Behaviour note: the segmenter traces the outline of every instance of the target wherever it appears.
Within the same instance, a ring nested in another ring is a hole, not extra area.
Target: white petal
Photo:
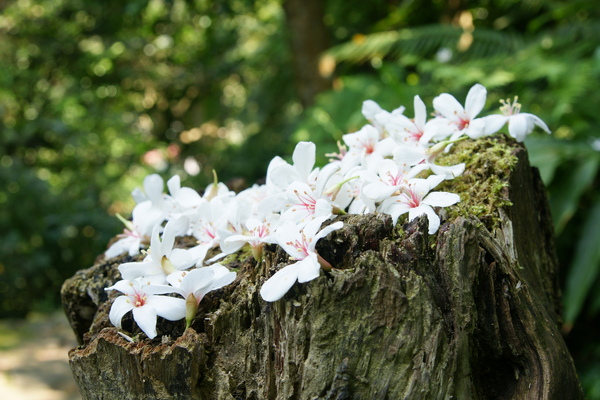
[[[416,186],[423,194],[424,195],[428,192],[433,189],[442,182],[444,181],[444,177],[439,175],[430,175],[424,180],[413,179],[411,182],[417,181],[417,185]],[[426,187],[423,183],[423,185],[420,183],[424,181],[427,183],[428,187]]]
[[[167,186],[169,190],[169,193],[173,196],[175,196],[179,190],[181,186],[180,183],[180,177],[177,175],[173,175],[167,182]]]
[[[146,305],[139,307],[133,307],[133,316],[136,323],[149,338],[152,339],[157,336],[156,327],[156,311],[153,307]]]
[[[152,232],[150,246],[149,250],[156,260],[159,261],[165,253],[162,253],[162,243],[160,239],[160,233],[159,233],[162,228],[160,225],[156,225]]]
[[[460,201],[460,196],[454,193],[444,192],[431,192],[422,200],[422,204],[425,204],[436,207],[446,207],[455,204]]]
[[[188,272],[183,278],[180,287],[182,289],[186,296],[195,292],[209,287],[214,279],[214,271],[208,267],[200,267]]]
[[[179,270],[184,270],[190,267],[195,264],[196,260],[188,250],[184,249],[173,249],[170,254],[169,259],[175,268]]]
[[[152,202],[148,200],[137,204],[132,211],[132,218],[133,222],[138,228],[139,233],[143,235],[150,235],[155,226],[159,225],[163,222],[165,213],[159,208],[154,206]]]
[[[466,135],[472,139],[477,139],[489,135],[486,131],[486,125],[484,120],[480,118],[481,119],[475,119],[471,120],[468,127],[466,131]]]
[[[298,282],[303,283],[315,279],[319,276],[321,267],[320,266],[316,253],[310,253],[306,258],[302,260],[297,262],[298,274]]]
[[[176,321],[184,318],[186,310],[185,309],[185,300],[181,298],[170,297],[164,296],[151,296],[147,301],[147,305],[154,307],[156,311],[156,315],[160,316],[168,320],[172,321]]]
[[[122,278],[126,280],[131,280],[136,279],[143,276],[150,275],[158,274],[163,272],[158,264],[151,260],[152,261],[147,261],[124,263],[119,265],[118,269],[121,274]]]
[[[159,203],[162,199],[164,186],[164,182],[162,178],[157,174],[151,174],[145,178],[143,184],[145,192],[149,199],[154,203]]]
[[[535,115],[526,113],[524,113],[524,114],[529,116],[533,121],[535,125],[536,125],[542,129],[547,133],[550,134],[551,132],[545,122]]]
[[[390,186],[382,182],[375,182],[364,186],[363,191],[364,195],[376,202],[382,201],[388,198],[397,190],[395,186]]]
[[[265,301],[272,302],[279,300],[285,295],[297,280],[298,276],[298,268],[295,264],[291,264],[278,271],[270,278],[265,282],[261,288],[260,293],[261,296]]]
[[[395,162],[399,165],[403,165],[412,166],[416,165],[420,163],[426,159],[426,148],[419,146],[410,146],[403,144],[398,144],[393,151],[393,157]]]
[[[182,232],[186,232],[188,227],[189,221],[186,217],[181,217],[174,220],[169,220],[166,225],[162,236],[161,249],[160,248],[161,256],[165,254],[168,258],[173,248],[176,236]]]
[[[363,116],[369,120],[373,120],[375,115],[380,112],[383,111],[382,109],[375,101],[371,100],[365,100],[362,105],[362,112]]]
[[[112,305],[109,315],[109,319],[114,326],[121,329],[121,321],[124,315],[128,312],[134,308],[128,296],[120,296],[115,299]]]
[[[465,111],[468,117],[471,119],[475,118],[481,111],[485,105],[486,100],[487,92],[486,88],[480,84],[475,84],[468,92],[465,104]]]
[[[303,182],[306,182],[307,179],[314,166],[316,154],[316,147],[314,143],[310,142],[299,142],[296,146],[293,155],[293,161],[295,169],[297,170]]]
[[[112,258],[122,254],[126,252],[129,248],[131,244],[131,238],[128,237],[120,239],[112,244],[105,252],[105,258]]]
[[[185,271],[179,270],[169,274],[166,278],[167,282],[174,288],[178,290],[174,291],[183,295],[181,296],[187,297],[184,293],[183,289],[181,287],[183,280],[183,279],[188,273],[188,271]]]
[[[333,209],[332,204],[329,200],[322,198],[320,198],[316,200],[314,215],[316,217],[324,216],[328,218],[332,215],[332,211]]]
[[[319,230],[323,222],[324,222],[329,218],[326,216],[318,216],[311,221],[306,224],[302,230],[302,232],[306,238],[314,238]]]
[[[209,292],[222,288],[222,287],[231,284],[235,280],[236,276],[236,272],[228,272],[228,273],[211,282],[211,284],[207,287],[197,291],[194,294],[196,298],[202,298]]]
[[[464,172],[465,168],[465,163],[462,163],[451,166],[441,166],[433,164],[428,164],[434,174],[442,176],[446,179],[452,179],[459,176]]]
[[[433,103],[435,110],[445,117],[451,120],[455,120],[458,113],[461,117],[464,113],[464,109],[461,104],[457,101],[455,97],[446,93],[444,93],[434,98]]]
[[[503,115],[496,114],[481,118],[485,124],[485,135],[491,135],[499,131],[505,124],[509,118]]]
[[[308,246],[313,249],[314,249],[315,246],[317,241],[325,237],[330,233],[343,227],[343,222],[339,221],[324,227],[315,237],[314,235],[314,239],[312,243],[315,243]]]
[[[409,221],[413,220],[417,217],[424,214],[427,215],[429,225],[428,226],[428,234],[434,234],[438,230],[440,223],[440,219],[431,207],[427,205],[421,205],[418,207],[412,208],[409,212]]]
[[[517,114],[510,117],[508,126],[509,134],[519,142],[522,142],[525,138],[533,129],[533,124],[531,120],[524,114]]]
[[[183,187],[178,190],[177,195],[175,199],[179,204],[185,208],[191,208],[197,206],[201,203],[202,199],[198,192],[192,189],[187,187]]]
[[[417,94],[414,98],[414,112],[415,116],[414,121],[415,125],[422,130],[425,125],[427,117],[426,111],[426,107],[424,103]]]

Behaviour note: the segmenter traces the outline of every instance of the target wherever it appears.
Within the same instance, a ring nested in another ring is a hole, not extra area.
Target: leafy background
[[[164,178],[180,173],[185,185],[203,189],[216,169],[220,179],[240,186],[261,179],[272,156],[289,154],[297,140],[314,140],[322,153],[333,151],[342,134],[359,129],[365,122],[360,112],[362,100],[373,99],[388,111],[404,104],[412,114],[412,97],[418,93],[428,105],[438,93],[449,92],[462,100],[476,81],[488,87],[488,110],[495,110],[499,100],[518,96],[526,111],[540,116],[554,132],[551,136],[537,133],[526,140],[532,163],[540,168],[552,206],[564,291],[564,331],[588,398],[600,400],[600,200],[598,174],[600,166],[600,10],[594,0],[559,1],[517,0],[442,1],[272,0],[143,0],[90,2],[82,0],[20,0],[1,3],[0,25],[0,231],[0,317],[22,317],[32,310],[51,311],[59,306],[58,291],[63,280],[81,268],[89,266],[121,227],[114,213],[128,214],[133,206],[129,193],[148,173],[159,172]]]

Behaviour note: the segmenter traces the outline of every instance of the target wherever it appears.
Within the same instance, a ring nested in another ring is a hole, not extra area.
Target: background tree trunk
[[[552,226],[544,189],[536,170],[530,168],[524,147],[497,137],[476,145],[463,142],[462,150],[484,158],[501,147],[516,160],[510,169],[487,161],[485,173],[502,175],[506,185],[497,195],[513,205],[494,209],[484,216],[443,214],[443,224],[435,236],[428,235],[426,217],[394,227],[387,215],[343,216],[344,228],[329,235],[317,245],[320,254],[338,268],[309,283],[295,285],[281,301],[267,304],[259,296],[260,285],[287,261],[286,255],[274,245],[267,249],[263,262],[257,264],[243,252],[227,259],[230,267],[239,268],[235,283],[205,297],[192,328],[183,332],[183,323],[159,322],[159,336],[153,342],[140,335],[134,343],[127,340],[107,320],[111,302],[102,289],[119,278],[114,269],[125,259],[99,260],[96,266],[80,272],[63,285],[64,307],[82,346],[69,352],[71,367],[85,399],[342,399],[579,399],[583,397],[572,361],[560,333],[560,297]],[[140,332],[129,319],[124,321],[123,330],[133,337]],[[467,164],[466,180],[475,166]],[[459,192],[465,205],[472,200]]]
[[[329,33],[323,21],[325,2],[320,0],[286,0],[283,4],[288,30],[293,69],[295,80],[294,84],[299,98],[304,108],[312,105],[317,94],[331,87],[331,81],[320,74],[319,67],[320,56],[329,48]]]

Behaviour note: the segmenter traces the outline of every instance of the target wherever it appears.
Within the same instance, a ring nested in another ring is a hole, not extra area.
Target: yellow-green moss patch
[[[447,219],[453,219],[459,216],[475,216],[485,223],[488,228],[493,228],[498,219],[498,209],[512,205],[508,197],[509,177],[518,160],[514,153],[515,149],[513,140],[504,135],[499,135],[473,140],[465,140],[454,145],[449,152],[438,157],[435,162],[440,165],[454,165],[460,163],[466,163],[465,172],[459,177],[441,183],[435,190],[457,193],[462,200],[455,205],[447,208]]]

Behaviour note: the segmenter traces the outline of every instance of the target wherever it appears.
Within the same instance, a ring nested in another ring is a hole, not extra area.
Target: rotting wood
[[[119,260],[99,260],[97,265],[74,276],[63,287],[63,302],[81,345],[70,352],[70,362],[84,399],[424,399],[583,399],[572,361],[560,333],[560,296],[551,222],[544,190],[536,170],[529,166],[525,149],[511,141],[493,139],[516,157],[516,163],[504,175],[507,185],[500,193],[513,206],[496,207],[491,215],[447,215],[437,235],[429,236],[425,217],[395,228],[385,215],[343,216],[344,228],[329,235],[318,244],[319,253],[337,268],[306,284],[297,284],[277,303],[265,303],[258,294],[261,283],[288,261],[284,252],[274,246],[267,247],[260,265],[242,253],[229,265],[238,269],[238,277],[233,284],[205,297],[191,329],[184,332],[184,323],[159,322],[159,336],[152,341],[129,342],[107,321],[111,300],[102,290],[119,277],[114,273]],[[131,336],[139,334],[131,320],[124,320],[123,328]]]

